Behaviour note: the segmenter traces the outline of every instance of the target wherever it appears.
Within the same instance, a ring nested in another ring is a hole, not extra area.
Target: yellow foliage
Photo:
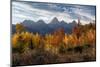
[[[46,44],[52,44],[53,38],[54,38],[53,35],[49,34],[48,33],[45,37],[46,40],[45,41]]]
[[[40,45],[41,37],[38,33],[37,33],[33,35],[32,38],[32,42],[36,45]]]
[[[24,26],[21,24],[16,24],[16,32],[19,33],[20,33],[25,30]]]
[[[88,42],[91,43],[95,42],[95,31],[91,30],[90,29],[87,33]]]
[[[14,49],[17,45],[18,40],[19,38],[19,34],[14,34],[12,37],[12,46]]]
[[[76,36],[77,35],[72,34],[70,36],[69,34],[68,40],[68,44],[69,44],[74,47],[75,46],[80,45],[78,44],[78,40]]]
[[[67,46],[68,43],[68,39],[69,41],[68,36],[66,33],[63,39],[63,41]]]
[[[13,48],[17,47],[19,40],[23,45],[22,46],[27,44],[28,45],[35,45],[37,47],[41,46],[41,44],[44,45],[45,50],[52,51],[52,52],[56,52],[56,54],[60,46],[58,45],[64,45],[65,49],[67,47],[75,47],[81,45],[83,46],[85,44],[94,44],[95,42],[96,31],[93,29],[89,29],[84,31],[86,32],[81,32],[80,36],[78,37],[77,38],[78,35],[74,33],[70,34],[68,34],[64,33],[62,29],[60,30],[59,30],[53,34],[46,34],[45,36],[41,36],[41,35],[37,33],[35,34],[28,32],[23,31],[22,33],[23,27],[21,25],[17,25],[17,31],[21,31],[22,32],[13,34],[12,39],[12,46]],[[76,32],[78,31],[76,30],[75,30]],[[22,30],[19,30],[20,29]]]
[[[28,32],[24,32],[26,33],[21,33],[22,36],[24,41],[27,42],[29,42],[32,37],[32,34]]]

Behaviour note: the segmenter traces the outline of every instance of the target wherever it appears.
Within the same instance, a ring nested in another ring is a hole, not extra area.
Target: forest
[[[20,65],[29,65],[46,64],[64,63],[79,62],[91,61],[95,61],[96,59],[96,27],[95,23],[91,23],[83,25],[81,24],[77,24],[77,26],[76,26],[72,29],[72,33],[68,34],[64,32],[66,31],[62,28],[55,29],[55,30],[48,34],[42,35],[40,33],[36,32],[37,33],[29,32],[27,31],[23,25],[19,23],[20,24],[16,24],[16,31],[13,35],[12,33],[11,39],[12,45],[12,64],[13,66]]]

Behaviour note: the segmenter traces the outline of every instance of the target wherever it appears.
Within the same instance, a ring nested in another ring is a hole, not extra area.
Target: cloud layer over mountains
[[[74,21],[72,20],[77,20],[79,17],[81,21],[83,24],[86,24],[90,22],[95,20],[96,10],[95,12],[96,7],[94,6],[89,6],[83,5],[85,6],[79,5],[63,4],[56,4],[46,3],[30,2],[21,2],[13,1],[12,4],[12,23],[14,24],[22,22],[25,20],[32,20],[36,22],[41,19],[42,20],[46,22],[46,23],[50,23],[53,18],[55,17],[60,21],[64,20],[64,21],[68,23]]]

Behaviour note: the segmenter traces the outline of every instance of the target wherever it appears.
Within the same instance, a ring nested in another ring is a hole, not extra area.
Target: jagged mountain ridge
[[[59,28],[63,28],[66,33],[71,33],[74,26],[75,27],[77,25],[76,21],[74,21],[70,23],[68,23],[62,20],[63,21],[59,21],[56,17],[54,18],[53,18],[51,22],[47,24],[42,20],[38,20],[37,22],[31,21],[33,20],[25,20],[20,24],[24,25],[27,31],[30,32],[36,33],[37,32],[41,34],[51,33],[52,32]],[[13,30],[12,30],[14,33],[15,31],[13,31],[14,30],[15,30],[14,25],[12,25],[13,27]]]

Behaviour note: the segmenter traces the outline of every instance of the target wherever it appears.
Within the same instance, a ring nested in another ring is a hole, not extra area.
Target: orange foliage
[[[14,34],[12,37],[12,46],[14,49],[17,45],[18,40],[19,38],[19,34]]]
[[[16,47],[17,47],[17,45],[19,41],[19,40],[23,42],[24,45],[29,44],[30,44],[31,40],[33,42],[31,44],[36,46],[37,47],[41,46],[41,44],[44,44],[45,49],[49,50],[53,50],[53,51],[57,52],[57,51],[60,46],[58,45],[65,45],[65,47],[75,47],[80,45],[89,44],[94,44],[95,42],[95,37],[96,33],[94,29],[95,28],[91,29],[93,28],[85,29],[85,25],[84,27],[83,25],[84,29],[85,32],[81,32],[79,31],[83,28],[80,28],[80,29],[76,27],[73,29],[73,33],[69,34],[67,34],[65,33],[63,28],[60,28],[53,32],[53,34],[47,34],[44,36],[42,36],[38,33],[34,34],[29,32],[25,32],[25,30],[23,33],[22,29],[23,31],[23,26],[22,26],[18,24],[17,24],[16,28],[18,32],[19,32],[21,33],[17,33],[13,34],[12,39],[12,44],[13,48]],[[20,32],[21,30],[22,32]]]

